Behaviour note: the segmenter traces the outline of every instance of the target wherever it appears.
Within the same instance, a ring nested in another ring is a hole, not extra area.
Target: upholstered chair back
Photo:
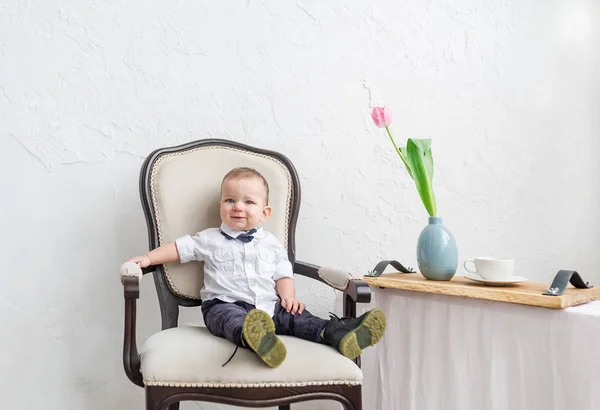
[[[294,263],[294,233],[300,194],[297,176],[292,164],[281,154],[257,149],[225,140],[205,140],[181,146],[158,150],[148,157],[142,171],[140,186],[150,234],[150,248],[168,243],[185,234],[192,234],[207,228],[220,226],[219,207],[220,187],[224,175],[235,167],[253,167],[264,176],[268,183],[270,192],[269,204],[272,208],[272,215],[262,226],[280,240],[288,251],[290,261]],[[165,265],[162,273],[171,292],[177,297],[187,299],[198,299],[203,285],[203,262],[192,262],[187,264],[173,263]]]

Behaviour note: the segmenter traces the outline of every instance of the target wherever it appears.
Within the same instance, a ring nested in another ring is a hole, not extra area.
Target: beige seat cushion
[[[235,345],[224,339],[213,336],[205,327],[184,326],[165,330],[151,336],[141,349],[141,369],[145,385],[154,386],[213,387],[218,386],[245,387],[292,386],[343,384],[357,385],[362,383],[362,372],[358,366],[331,347],[287,336],[280,336],[287,349],[287,357],[283,364],[274,369],[267,367],[251,350],[239,348],[234,358],[225,367],[221,367],[234,351]]]

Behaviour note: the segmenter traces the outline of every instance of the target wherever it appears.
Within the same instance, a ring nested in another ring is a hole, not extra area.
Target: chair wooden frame
[[[329,399],[341,402],[346,410],[362,410],[362,385],[321,385],[296,387],[178,387],[144,386],[136,340],[136,301],[139,297],[139,280],[135,277],[124,277],[123,282],[125,305],[125,318],[123,356],[124,368],[128,378],[135,384],[146,389],[146,410],[177,410],[181,401],[203,401],[250,407],[260,407],[279,406],[279,410],[290,410],[290,403],[321,399]],[[260,149],[232,141],[217,139],[204,139],[177,146],[164,148],[156,150],[147,157],[141,169],[139,185],[141,202],[146,219],[149,237],[149,248],[153,249],[159,246],[157,225],[150,192],[150,175],[154,164],[162,155],[184,151],[207,145],[230,147],[274,157],[286,165],[291,175],[293,185],[289,228],[288,256],[296,273],[327,284],[318,274],[319,266],[295,260],[295,230],[300,204],[300,186],[297,172],[288,158],[277,152]],[[187,299],[173,292],[167,282],[163,265],[154,265],[143,269],[143,273],[153,273],[159,301],[163,330],[176,327],[178,323],[179,307],[199,306],[202,301],[195,299]],[[347,286],[343,291],[344,316],[356,317],[356,303],[368,303],[371,298],[370,288],[364,280],[349,280]],[[354,361],[360,367],[360,356]]]

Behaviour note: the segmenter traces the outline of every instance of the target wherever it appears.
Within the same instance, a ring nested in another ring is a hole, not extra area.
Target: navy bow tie
[[[229,240],[233,239],[237,239],[243,242],[243,243],[247,243],[251,242],[254,238],[253,234],[257,232],[257,229],[253,228],[245,233],[243,233],[234,238],[221,230],[219,232]]]

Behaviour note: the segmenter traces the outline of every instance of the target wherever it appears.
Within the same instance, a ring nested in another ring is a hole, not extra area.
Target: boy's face
[[[266,205],[266,190],[260,178],[250,177],[239,178],[226,180],[222,185],[221,196],[219,204],[221,220],[233,230],[249,230],[257,227],[269,217],[271,213],[271,208]]]

